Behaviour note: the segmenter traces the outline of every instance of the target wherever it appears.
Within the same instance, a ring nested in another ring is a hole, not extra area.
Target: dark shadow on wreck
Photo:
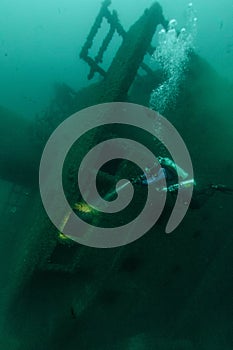
[[[42,150],[48,137],[55,128],[71,114],[86,107],[104,102],[127,101],[148,106],[151,91],[163,81],[161,71],[153,71],[143,61],[146,52],[152,53],[151,41],[158,25],[168,26],[159,3],[153,4],[127,32],[121,26],[116,13],[109,10],[110,1],[105,1],[96,19],[81,53],[81,57],[90,65],[90,78],[97,72],[103,77],[101,81],[77,92],[64,83],[56,85],[54,98],[43,116],[38,117],[32,125],[22,117],[1,107],[0,111],[2,123],[1,133],[0,174],[2,178],[12,182],[12,191],[1,217],[5,218],[1,228],[4,242],[2,249],[2,265],[8,266],[8,272],[2,273],[1,282],[3,289],[3,312],[5,323],[1,332],[0,343],[3,349],[89,349],[204,349],[232,349],[232,316],[230,306],[232,302],[232,252],[233,248],[232,223],[232,197],[219,195],[212,197],[199,211],[189,212],[180,226],[170,235],[164,235],[164,227],[168,213],[143,237],[130,245],[112,249],[95,249],[83,246],[63,237],[51,223],[43,208],[38,189],[38,168]],[[232,100],[233,86],[221,78],[202,58],[193,52],[182,83],[176,106],[170,106],[165,115],[175,126],[182,136],[191,154],[196,178],[201,182],[222,182],[231,184],[232,174],[231,134],[233,105]],[[77,194],[73,184],[79,162],[87,151],[107,136],[117,136],[121,130],[105,130],[104,134],[96,129],[85,138],[82,151],[75,148],[68,158],[63,181],[67,196],[72,204],[77,203]],[[125,173],[124,161],[102,170],[99,181],[103,192],[113,188],[116,179],[126,174],[130,177],[132,168],[128,166]],[[101,62],[114,28],[122,38],[122,43],[106,73],[101,67]],[[87,55],[103,17],[107,18],[111,29],[94,60]],[[163,152],[161,146],[143,135],[138,135],[155,154]],[[142,77],[137,73],[140,65],[145,73]],[[5,257],[5,249],[12,251],[9,257]],[[172,204],[167,203],[169,211]]]

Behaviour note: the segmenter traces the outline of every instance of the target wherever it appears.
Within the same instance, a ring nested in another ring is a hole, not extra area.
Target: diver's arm
[[[148,185],[157,183],[164,179],[166,179],[166,172],[164,168],[160,168],[157,175],[148,175],[147,177],[145,173],[142,175],[136,178],[131,180],[133,183],[141,185]]]

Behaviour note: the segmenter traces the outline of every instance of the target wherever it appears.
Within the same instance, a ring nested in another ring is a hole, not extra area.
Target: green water
[[[86,106],[94,104],[98,95],[98,84],[87,90],[80,90],[104,79],[96,73],[92,81],[88,81],[89,66],[79,58],[79,54],[101,5],[97,0],[42,1],[36,4],[27,0],[17,3],[2,0],[0,6],[0,70],[1,74],[0,113],[2,122],[0,132],[0,191],[1,235],[0,254],[1,258],[0,277],[0,349],[7,350],[87,349],[126,350],[207,350],[233,350],[233,244],[232,195],[219,192],[204,199],[200,209],[188,211],[183,221],[171,235],[165,235],[164,230],[175,200],[169,197],[161,218],[147,234],[129,245],[110,249],[99,249],[83,246],[63,236],[50,221],[43,207],[38,187],[38,167],[43,148],[52,131],[69,115]],[[233,6],[230,0],[218,2],[196,0],[193,5],[197,26],[191,45],[182,46],[172,45],[168,60],[158,61],[158,54],[145,56],[145,61],[156,73],[147,75],[140,69],[128,93],[127,101],[157,109],[163,103],[160,111],[176,128],[184,140],[192,159],[195,180],[200,187],[213,183],[233,187],[232,139],[233,117]],[[126,128],[105,129],[85,137],[77,155],[77,164],[95,142],[116,136],[135,138],[158,155],[168,156],[164,147],[146,134]],[[120,178],[131,178],[138,174],[138,169],[133,164],[118,160],[103,167],[97,186],[100,194],[107,199],[115,193],[114,186]],[[127,30],[153,2],[146,0],[136,3],[132,0],[114,0],[109,8],[117,10],[122,27]],[[89,222],[108,225],[128,222],[144,205],[146,190],[138,187],[132,204],[124,214],[116,216],[115,221],[83,210],[82,215]],[[177,37],[182,27],[187,27],[188,19],[187,10],[188,2],[182,0],[177,5],[168,0],[160,1],[166,19],[177,19]],[[65,192],[72,205],[76,189],[76,163],[70,165],[70,153],[64,173]],[[106,71],[122,41],[116,34],[105,55],[101,67]],[[90,52],[91,56],[96,54],[109,26],[105,20]],[[152,45],[159,46],[159,27],[152,41]],[[152,92],[156,91],[154,104],[150,104]],[[163,55],[167,52],[163,41]],[[165,84],[166,89],[160,89]]]

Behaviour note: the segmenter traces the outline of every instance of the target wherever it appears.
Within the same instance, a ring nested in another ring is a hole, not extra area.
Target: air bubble
[[[169,21],[168,28],[171,29],[175,29],[177,27],[177,23],[176,19],[173,19]]]
[[[180,31],[178,38],[179,41],[184,41],[185,40],[187,36],[187,32],[186,28],[183,27]]]
[[[165,41],[166,39],[166,32],[163,28],[162,30],[160,30],[158,34],[159,38],[159,42],[161,42],[161,43]]]
[[[184,27],[178,33],[176,19],[170,20],[167,33],[164,29],[159,32],[159,43],[153,55],[154,59],[159,63],[166,76],[166,80],[156,89],[151,93],[150,100],[150,107],[158,112],[158,113],[163,114],[169,105],[175,105],[176,99],[178,95],[180,82],[181,82],[184,71],[188,63],[190,50],[195,46],[193,44],[196,33],[197,16],[195,18],[195,12],[193,8],[193,4],[190,2],[188,6],[188,16],[186,26]]]

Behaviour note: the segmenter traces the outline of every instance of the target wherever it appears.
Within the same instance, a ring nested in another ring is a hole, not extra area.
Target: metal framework
[[[94,76],[96,72],[105,77],[107,73],[100,65],[103,61],[103,57],[115,33],[124,39],[126,32],[120,23],[117,12],[114,10],[111,12],[108,7],[110,6],[112,0],[105,0],[102,4],[100,11],[96,18],[83,47],[80,54],[80,58],[84,60],[90,67],[90,71],[88,75],[88,79],[91,80]],[[93,44],[94,39],[98,32],[101,26],[104,19],[106,19],[110,26],[109,30],[107,34],[103,40],[98,52],[96,56],[93,58],[89,56],[89,51]],[[152,72],[151,68],[143,62],[141,64],[141,68],[148,73]],[[151,45],[148,49],[148,53],[151,54],[154,52],[155,48],[154,49]]]

